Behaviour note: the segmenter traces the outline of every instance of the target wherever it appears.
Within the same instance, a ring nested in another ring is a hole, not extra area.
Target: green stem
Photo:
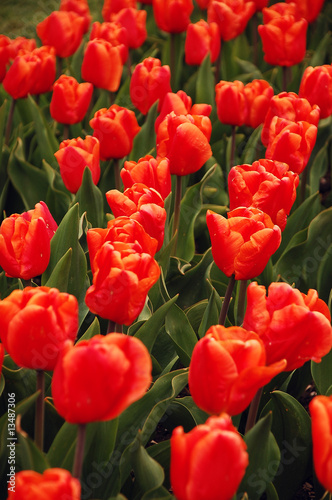
[[[263,387],[259,389],[258,390],[250,404],[249,411],[246,424],[245,431],[245,435],[255,424],[257,415],[260,402],[263,390]]]
[[[235,276],[234,274],[230,277],[229,282],[226,291],[220,314],[219,321],[219,325],[224,325],[229,307],[230,302],[235,284]]]
[[[64,124],[63,129],[63,140],[65,140],[69,139],[69,133],[70,129],[68,124]]]
[[[73,469],[73,470],[72,474],[74,478],[80,479],[82,471],[82,468],[84,456],[84,451],[86,432],[86,424],[78,424],[78,431],[76,447],[75,454]]]
[[[238,310],[237,308],[237,325],[242,325],[245,311],[246,300],[247,280],[240,280],[239,287]]]
[[[58,80],[61,75],[63,70],[63,61],[61,57],[57,56],[56,59],[56,77]]]
[[[215,64],[215,85],[217,85],[221,79],[221,68],[222,50],[222,45],[220,48],[220,51]]]
[[[176,236],[175,237],[173,251],[173,255],[175,256],[176,254],[178,235],[179,226],[180,218],[181,198],[182,192],[182,176],[177,176],[176,179],[176,189],[175,194],[174,213],[173,224],[172,237]]]
[[[287,88],[289,83],[291,74],[291,70],[290,67],[284,66],[282,66],[282,90],[287,92]]]
[[[121,189],[121,180],[119,164],[119,160],[120,159],[116,158],[114,159],[113,160],[114,175],[115,181],[115,187],[119,192]]]
[[[35,442],[39,449],[43,451],[44,433],[44,406],[45,384],[45,376],[43,370],[36,370],[37,376],[37,391],[41,391],[40,392],[36,401],[35,426]]]
[[[108,321],[107,334],[112,333],[123,333],[123,325],[110,320]]]
[[[12,127],[14,111],[15,107],[16,101],[15,99],[12,99],[9,111],[8,117],[5,134],[5,145],[8,145],[9,143]]]

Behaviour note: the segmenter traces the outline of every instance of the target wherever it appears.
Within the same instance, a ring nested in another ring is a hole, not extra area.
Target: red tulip
[[[30,470],[23,470],[16,473],[13,487],[9,481],[8,496],[8,500],[28,500],[32,499],[37,500],[58,500],[62,499],[71,500],[80,500],[81,496],[81,488],[80,481],[72,476],[67,470],[58,468],[46,469],[43,474]]]
[[[220,35],[222,40],[227,41],[235,38],[241,34],[245,29],[250,18],[252,17],[256,10],[255,1],[239,0],[235,2],[232,0],[218,0],[216,1],[212,0],[208,7],[208,23],[216,22],[219,28]]]
[[[0,35],[0,82],[2,82],[6,74],[7,68],[8,65],[11,57],[11,41],[8,37],[4,35]]]
[[[157,155],[161,157],[168,157],[170,164],[170,173],[181,176],[195,172],[200,169],[211,156],[212,152],[209,142],[212,128],[210,119],[206,116],[198,115],[183,115],[177,116],[172,111],[163,121],[158,128],[157,139]]]
[[[38,24],[36,28],[38,37],[41,39],[43,45],[50,45],[55,47],[57,56],[64,58],[68,57],[75,53],[81,43],[85,26],[85,19],[74,12],[60,11],[53,11],[48,17]]]
[[[154,158],[150,155],[146,155],[145,157],[139,159],[138,162],[130,161],[124,161],[124,167],[120,172],[121,177],[125,188],[130,188],[136,183],[142,183],[151,188],[155,189],[161,196],[163,200],[168,196],[171,191],[171,177],[169,167],[169,162],[168,158]]]
[[[267,7],[269,2],[269,0],[253,0],[253,1],[255,4],[256,11],[262,11],[262,9]]]
[[[53,84],[53,93],[50,105],[50,113],[53,119],[60,123],[67,124],[74,124],[82,121],[87,112],[91,99],[93,91],[93,87],[91,83],[86,82],[79,84],[75,78],[65,75],[61,75],[59,79]]]
[[[227,213],[228,219],[209,210],[207,212],[207,223],[212,245],[212,254],[216,265],[229,277],[235,273],[235,279],[240,280],[252,279],[262,273],[270,257],[279,247],[281,240],[281,231],[279,226],[273,224],[269,215],[256,208],[248,208],[240,207]]]
[[[313,107],[316,105],[320,108],[320,117],[321,119],[329,117],[332,113],[332,65],[322,65],[324,66],[307,67],[302,77],[299,92],[299,97],[307,99]]]
[[[260,124],[264,123],[265,118],[270,105],[270,101],[274,94],[274,91],[267,81],[256,79],[244,86],[244,93],[247,104],[248,111],[247,115],[245,119],[245,124],[253,128],[257,128]]]
[[[120,86],[123,67],[122,58],[120,50],[117,46],[113,46],[110,42],[102,38],[96,38],[89,41],[85,50],[81,70],[82,78],[91,83],[98,88],[102,88],[112,92],[116,92]]]
[[[66,187],[70,192],[75,193],[78,191],[82,183],[83,175],[86,166],[90,169],[93,183],[97,185],[100,177],[99,150],[99,140],[91,136],[86,136],[84,140],[80,138],[68,140],[61,142],[60,149],[54,154],[59,164],[61,177]]]
[[[311,360],[318,362],[330,351],[332,344],[331,316],[327,305],[319,298],[316,290],[310,290],[307,295],[285,283],[272,283],[268,290],[268,297],[265,287],[254,282],[249,285],[247,292],[247,307],[243,324],[244,328],[255,331],[264,343],[266,350],[268,364],[273,363],[285,358],[287,362],[287,370],[293,370],[302,366],[306,361]]]
[[[102,10],[102,15],[103,19],[107,22],[111,20],[111,18],[112,14],[117,13],[123,9],[126,8],[132,8],[136,9],[137,7],[137,1],[135,0],[104,0],[104,4]]]
[[[197,5],[198,5],[201,10],[207,9],[211,0],[196,0]]]
[[[61,0],[60,4],[59,11],[72,11],[84,18],[83,34],[84,33],[88,32],[91,20],[91,17],[89,7],[87,0]]]
[[[188,65],[200,65],[208,53],[210,54],[210,59],[213,64],[216,60],[220,52],[220,46],[221,46],[219,30],[217,23],[212,22],[208,24],[203,19],[194,24],[189,24],[187,30],[185,46],[185,60]]]
[[[160,109],[164,98],[167,93],[171,92],[170,79],[171,77],[169,65],[162,66],[160,60],[152,57],[149,57],[144,59],[141,63],[137,64],[132,74],[130,85],[130,98],[135,107],[143,114],[147,114],[151,106],[158,100],[159,100],[158,108]]]
[[[100,155],[102,160],[114,158],[123,158],[129,154],[133,146],[133,139],[140,130],[134,111],[113,104],[109,109],[103,108],[99,110],[95,113],[94,118],[90,122],[90,126],[94,129],[93,136],[98,138],[100,142]]]
[[[313,460],[315,473],[319,481],[327,491],[332,492],[332,479],[331,475],[332,459],[332,397],[328,396],[320,395],[313,398],[309,404],[309,409],[311,417],[313,452]]]
[[[51,91],[54,82],[56,77],[56,60],[55,51],[54,47],[48,46],[42,46],[39,48],[34,49],[31,53],[32,55],[36,55],[40,58],[40,63],[38,67],[38,74],[35,81],[30,93],[36,95]]]
[[[195,346],[189,368],[189,388],[194,401],[198,407],[211,414],[219,414],[224,411],[234,416],[245,410],[252,400],[258,389],[267,384],[272,378],[285,369],[286,361],[279,358],[277,362],[273,364],[267,363],[264,345],[257,334],[239,327],[226,328],[220,325],[211,327]]]
[[[34,38],[30,39],[22,36],[19,36],[12,40],[11,41],[11,46],[10,44],[11,52],[11,59],[13,59],[22,51],[28,52],[32,52],[37,46],[36,40]]]
[[[268,159],[275,160],[287,163],[292,171],[299,174],[303,171],[307,164],[316,141],[317,131],[316,126],[304,121],[300,121],[296,123],[280,118],[274,117],[270,126],[270,135],[265,157]]]
[[[303,17],[310,23],[314,21],[318,16],[323,6],[325,0],[286,0],[287,3],[295,3],[302,17]]]
[[[248,105],[244,91],[244,84],[240,81],[237,80],[233,82],[221,81],[215,86],[217,111],[218,117],[221,123],[237,126],[241,126],[246,122],[248,113]]]
[[[117,22],[106,22],[102,23],[96,22],[92,24],[92,29],[90,35],[90,40],[97,38],[102,38],[109,42],[112,46],[117,47],[120,53],[121,59],[123,66],[126,62],[128,57],[128,34],[126,28]]]
[[[289,170],[289,166],[285,163],[264,159],[255,162],[251,165],[246,164],[233,167],[230,171],[228,177],[228,186],[230,205],[231,211],[241,206],[258,208],[270,216],[273,223],[279,226],[282,232],[284,230],[287,220],[287,215],[289,214],[296,197],[296,189],[299,183],[299,178],[297,174]]]
[[[288,3],[281,2],[277,2],[269,7],[263,9],[263,23],[266,24],[278,18],[288,16],[292,16],[294,19],[294,21],[298,21],[303,17],[300,12],[298,8],[294,2]]]
[[[46,269],[48,265],[50,256],[50,241],[57,229],[57,225],[49,211],[45,203],[41,202],[35,205],[35,209],[19,214],[14,214],[4,220],[0,227],[0,265],[8,276],[28,280],[42,274]]]
[[[177,500],[230,500],[235,494],[244,475],[249,462],[244,441],[233,425],[230,416],[224,413],[217,417],[211,417],[203,424],[198,425],[186,434],[182,427],[176,427],[172,433],[171,442],[171,467],[170,472],[172,489]]]
[[[164,238],[164,231],[166,219],[166,212],[163,200],[160,194],[152,188],[148,188],[145,184],[139,184],[135,184],[130,188],[126,189],[123,194],[117,190],[111,190],[106,193],[106,199],[115,217],[126,216],[138,221],[143,227],[147,233],[158,241],[157,252],[162,246]]]
[[[28,96],[28,94],[32,94],[40,76],[40,71],[41,59],[36,55],[32,53],[25,53],[25,54],[16,56],[13,63],[8,70],[3,81],[3,86],[6,92],[14,99],[24,98]]]
[[[185,31],[190,22],[190,16],[194,8],[192,0],[153,0],[152,4],[153,6],[153,12],[156,24],[160,30],[170,33],[180,33]]]
[[[115,14],[112,14],[111,19],[112,22],[117,22],[123,26],[127,30],[128,42],[128,47],[134,49],[141,47],[147,38],[146,21],[147,12],[144,10],[138,10],[134,8],[125,8]]]
[[[17,364],[23,367],[40,370],[53,370],[56,364],[59,352],[67,339],[72,341],[76,338],[78,327],[78,303],[75,297],[67,293],[60,293],[57,288],[41,287],[27,287],[22,290],[15,290],[8,296],[0,302],[0,325],[1,339],[6,350]]]

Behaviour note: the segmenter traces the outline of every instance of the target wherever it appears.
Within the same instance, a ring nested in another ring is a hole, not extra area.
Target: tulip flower
[[[35,39],[34,38],[30,39],[22,36],[19,36],[12,40],[11,41],[11,46],[10,44],[11,52],[11,59],[13,59],[18,55],[20,51],[31,52],[37,47],[37,44]]]
[[[269,0],[253,0],[253,1],[255,4],[256,11],[261,11],[268,6]]]
[[[325,0],[286,0],[286,3],[294,3],[298,9],[302,17],[303,17],[310,23],[314,21],[318,16],[323,6]]]
[[[311,417],[313,452],[313,460],[315,473],[319,481],[328,492],[332,493],[332,479],[331,475],[332,459],[332,396],[328,397],[323,395],[313,397],[309,404],[309,409]]]
[[[116,22],[103,22],[105,23],[94,22],[91,31],[90,36],[90,40],[97,38],[102,38],[109,42],[113,47],[117,47],[120,53],[121,59],[123,66],[126,62],[128,57],[128,33],[125,27],[123,27],[120,23]]]
[[[170,68],[166,65],[162,66],[160,60],[152,57],[149,57],[144,59],[141,63],[137,64],[132,74],[130,82],[130,87],[129,91],[131,100],[135,107],[143,114],[147,114],[152,105],[158,100],[159,100],[158,108],[160,109],[164,98],[167,93],[171,92],[170,79],[171,79]]]
[[[72,11],[53,11],[47,18],[37,25],[36,29],[38,37],[41,39],[43,45],[50,45],[55,47],[57,57],[65,58],[73,55],[81,44],[86,22],[84,18]]]
[[[71,500],[80,500],[81,496],[81,488],[80,481],[72,476],[67,470],[58,468],[51,468],[45,470],[43,474],[30,470],[22,470],[16,473],[13,490],[9,481],[8,496],[8,500],[28,500],[33,498],[35,500],[58,500],[62,499]]]
[[[233,82],[221,81],[215,86],[217,111],[218,117],[221,123],[236,126],[241,126],[246,122],[248,113],[248,106],[244,90],[244,84],[240,81],[237,80]]]
[[[133,146],[133,139],[140,130],[136,117],[134,112],[123,107],[113,104],[109,109],[105,108],[98,110],[90,122],[90,126],[94,129],[93,136],[98,138],[100,142],[100,155],[102,160],[114,158],[118,159],[127,156],[130,152]]]
[[[35,81],[30,93],[36,95],[51,91],[54,82],[56,77],[56,60],[55,51],[54,47],[46,46],[42,46],[39,48],[34,49],[31,53],[31,55],[36,55],[40,58],[40,63],[37,70],[38,73]]]
[[[216,22],[219,28],[220,35],[222,40],[228,41],[237,37],[244,31],[250,18],[252,17],[256,10],[255,3],[254,1],[239,0],[235,2],[232,0],[212,0],[208,6],[208,23]]]
[[[265,156],[267,159],[276,160],[287,163],[292,171],[299,174],[303,171],[307,164],[316,141],[317,133],[317,127],[305,121],[300,121],[296,123],[280,118],[274,117],[271,123],[269,133],[269,141]]]
[[[212,245],[212,254],[216,265],[229,277],[235,274],[235,280],[245,280],[253,278],[262,273],[270,257],[279,247],[281,240],[281,231],[279,226],[273,224],[269,215],[256,208],[248,208],[240,207],[227,213],[228,219],[209,210],[207,212],[207,223]]]
[[[233,425],[230,416],[224,413],[217,417],[211,417],[203,424],[198,425],[186,434],[182,427],[176,427],[172,433],[171,442],[171,464],[170,473],[172,489],[177,500],[230,500],[235,494],[240,484],[249,463],[246,445],[244,441]]]
[[[102,88],[112,92],[117,91],[120,85],[122,75],[123,65],[120,51],[118,47],[113,45],[105,39],[100,38],[96,38],[89,41],[85,50],[81,70],[82,78],[91,83],[98,88]]]
[[[49,211],[45,203],[42,201],[35,205],[35,209],[19,214],[14,214],[4,219],[0,227],[0,265],[8,276],[28,280],[42,274],[46,269],[48,265],[50,257],[50,241],[57,229],[57,225]]]
[[[224,411],[232,415],[236,415],[242,412],[248,406],[258,390],[266,384],[286,367],[286,360],[279,360],[273,364],[267,364],[264,344],[257,334],[239,327],[232,327],[226,328],[220,325],[210,327],[204,337],[198,341],[194,348],[189,369],[189,388],[192,396],[198,407],[211,414],[219,414]]]
[[[39,370],[53,370],[56,364],[59,352],[67,339],[74,341],[76,337],[78,328],[78,303],[76,297],[67,293],[61,293],[57,288],[41,287],[27,287],[22,290],[15,290],[8,296],[0,301],[0,336],[5,348],[12,358],[19,366]]]
[[[153,0],[152,4],[153,6],[153,12],[156,24],[160,30],[170,33],[180,33],[185,31],[190,22],[190,16],[194,8],[192,0]]]
[[[292,16],[294,19],[294,21],[297,21],[303,17],[300,12],[298,8],[294,2],[288,3],[281,2],[277,2],[269,7],[263,9],[263,23],[266,24],[278,18],[288,16]]]
[[[134,49],[141,47],[147,38],[146,21],[147,12],[144,10],[138,10],[134,8],[125,8],[115,14],[112,14],[111,19],[112,22],[116,22],[122,25],[127,31],[128,47]]]
[[[231,211],[241,206],[246,207],[254,207],[260,209],[271,217],[272,222],[280,227],[282,232],[285,228],[288,214],[289,214],[296,197],[296,189],[299,183],[299,178],[297,174],[289,170],[289,166],[285,163],[264,159],[255,162],[251,165],[246,164],[233,167],[230,171],[228,177],[228,186],[230,205]]]
[[[120,172],[121,178],[126,189],[131,187],[136,183],[142,183],[151,188],[155,189],[161,196],[163,200],[171,193],[171,177],[169,167],[169,162],[168,158],[154,158],[150,155],[146,155],[145,157],[139,159],[138,162],[132,161],[125,161],[123,169]]]
[[[259,286],[255,281],[248,286],[247,293],[247,307],[243,327],[256,332],[264,343],[269,364],[283,359],[287,359],[287,370],[293,370],[302,366],[306,361],[311,360],[318,362],[329,352],[332,346],[332,333],[330,312],[325,302],[318,298],[317,291],[310,289],[307,295],[285,283],[272,283],[268,289],[268,295],[264,286]]]
[[[0,82],[2,82],[5,76],[7,70],[7,66],[9,63],[11,56],[11,41],[8,37],[4,35],[0,35]]]
[[[270,105],[271,99],[274,95],[274,91],[267,81],[256,79],[244,86],[244,93],[247,104],[247,115],[245,119],[245,125],[256,128],[265,121],[266,115]]]
[[[53,119],[60,123],[67,124],[74,124],[82,121],[88,109],[91,99],[93,91],[93,87],[91,83],[84,82],[79,84],[75,78],[65,75],[61,75],[59,79],[53,84],[53,92],[50,107],[50,113]]]
[[[97,138],[90,136],[86,136],[85,139],[80,138],[68,140],[66,140],[60,143],[60,149],[54,154],[59,164],[61,177],[66,187],[70,192],[75,193],[78,191],[82,183],[83,175],[86,166],[90,169],[93,183],[97,185],[100,177],[99,150],[99,142]]]
[[[305,121],[313,125],[318,126],[320,115],[320,110],[318,106],[314,104],[312,105],[305,97],[299,97],[296,93],[290,92],[282,92],[272,97],[265,119],[262,132],[261,138],[264,145],[267,146],[269,142],[270,127],[272,121],[275,116],[294,122]]]
[[[149,188],[143,184],[135,184],[130,188],[126,189],[123,193],[117,190],[111,190],[106,193],[106,199],[115,217],[127,216],[139,222],[143,227],[147,233],[158,241],[157,252],[162,246],[164,238],[164,231],[166,219],[166,212],[163,200],[160,194],[152,188]]]
[[[300,84],[299,95],[300,98],[305,98],[314,107],[316,104],[320,109],[320,117],[321,119],[329,117],[332,113],[332,65],[322,65],[324,66],[307,67],[304,73]]]
[[[137,7],[137,1],[135,0],[104,0],[104,2],[102,10],[102,15],[103,19],[107,22],[111,20],[111,15],[120,11],[125,8],[132,8],[136,9]]]
[[[157,155],[161,157],[168,157],[170,164],[170,173],[180,176],[187,175],[200,169],[211,156],[212,152],[209,142],[212,128],[210,119],[206,116],[198,115],[183,115],[177,116],[172,111],[163,121],[159,126],[157,136]]]
[[[80,342],[74,346],[68,341],[63,350],[53,374],[52,385],[53,402],[59,414],[68,422],[78,424],[84,424],[96,421],[106,421],[115,418],[134,402],[142,397],[149,387],[152,380],[152,363],[148,350],[140,340],[134,337],[121,334],[113,333],[105,336],[97,335],[89,340]]]
[[[13,63],[8,70],[3,81],[3,86],[6,92],[14,99],[24,98],[28,96],[28,94],[32,94],[39,77],[41,76],[40,71],[41,59],[36,55],[32,53],[25,53],[25,54],[16,56]]]
[[[74,12],[80,16],[83,17],[85,22],[83,26],[83,33],[87,33],[89,29],[91,18],[89,7],[87,0],[61,0],[60,4],[59,11],[70,11]]]
[[[208,24],[205,20],[201,20],[196,23],[188,25],[187,30],[185,46],[185,62],[190,65],[200,65],[208,53],[210,54],[210,59],[213,64],[216,61],[220,52],[220,46],[221,46],[219,30],[217,23],[212,22]]]

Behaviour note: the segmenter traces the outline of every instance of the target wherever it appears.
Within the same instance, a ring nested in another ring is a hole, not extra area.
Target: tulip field
[[[0,499],[23,500],[332,500],[332,79],[332,2],[325,0],[51,0],[18,6],[5,1],[0,12],[0,169]]]

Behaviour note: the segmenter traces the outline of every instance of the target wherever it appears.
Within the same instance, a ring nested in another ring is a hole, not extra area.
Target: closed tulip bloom
[[[2,82],[5,76],[7,69],[7,67],[11,58],[11,41],[8,37],[4,35],[0,35],[0,82]]]
[[[324,4],[324,0],[286,0],[287,3],[295,3],[302,17],[303,17],[310,23],[314,21],[318,16]]]
[[[98,138],[100,142],[100,156],[102,160],[114,158],[122,158],[128,155],[132,149],[134,138],[140,130],[135,114],[132,110],[114,104],[109,108],[102,108],[95,113],[94,118],[90,122],[90,126],[94,129],[93,136]]]
[[[53,11],[47,18],[37,25],[36,29],[38,37],[41,39],[43,45],[50,45],[55,47],[57,57],[65,58],[74,54],[79,47],[82,41],[85,25],[85,19],[74,12],[60,11]]]
[[[120,53],[121,59],[123,66],[126,62],[128,57],[129,48],[128,50],[128,33],[125,27],[123,27],[120,23],[116,22],[106,22],[102,23],[97,22],[93,23],[90,35],[90,40],[97,38],[102,38],[109,42],[112,46],[117,47]]]
[[[57,229],[57,225],[49,211],[45,203],[41,202],[35,205],[35,209],[19,214],[14,214],[4,219],[0,227],[0,265],[5,272],[7,276],[28,280],[42,274],[46,269],[48,265],[50,256],[50,241]]]
[[[271,218],[272,222],[280,227],[281,231],[285,229],[288,215],[296,198],[296,189],[299,183],[299,178],[297,174],[289,170],[289,166],[285,163],[266,159],[262,159],[255,162],[251,165],[246,164],[233,167],[230,171],[228,177],[228,186],[230,205],[231,211],[241,206],[257,208],[268,214]]]
[[[267,146],[269,141],[270,126],[272,121],[275,116],[294,122],[305,121],[316,126],[318,125],[320,117],[320,108],[315,104],[311,104],[306,98],[298,96],[296,93],[290,92],[282,92],[272,97],[264,122],[261,139],[264,145]]]
[[[71,125],[82,121],[86,114],[90,103],[93,91],[93,87],[91,83],[86,82],[80,83],[73,77],[65,75],[61,75],[59,79],[53,84],[53,92],[50,107],[50,113],[53,119],[60,123]]]
[[[268,7],[263,9],[263,23],[266,24],[278,18],[288,16],[292,16],[294,19],[294,21],[297,21],[303,17],[300,12],[298,8],[294,2],[288,3],[282,2],[278,2]]]
[[[312,438],[313,448],[313,462],[316,475],[319,481],[327,491],[332,492],[332,478],[331,474],[332,460],[332,396],[328,397],[323,395],[317,395],[309,402],[309,408],[311,419]]]
[[[156,159],[150,155],[146,155],[145,157],[139,159],[138,162],[132,161],[125,161],[124,166],[120,172],[121,178],[126,189],[131,187],[136,183],[142,183],[151,188],[155,189],[161,196],[163,200],[171,193],[171,177],[168,158],[158,158]]]
[[[217,417],[211,417],[203,424],[198,425],[186,434],[182,427],[176,427],[172,433],[171,442],[171,467],[170,472],[172,489],[177,500],[230,500],[235,494],[244,475],[249,462],[246,450],[246,444],[232,423],[230,416],[224,413]]]
[[[56,364],[59,352],[67,339],[74,341],[76,337],[78,328],[78,303],[76,297],[67,293],[61,293],[57,288],[41,287],[27,287],[22,290],[15,290],[8,296],[0,302],[0,325],[1,339],[7,352],[8,352],[17,365],[27,368],[41,370],[53,370]]]
[[[136,9],[137,7],[137,1],[135,0],[104,0],[104,2],[102,10],[102,15],[103,19],[107,22],[110,21],[112,14],[117,13],[123,9],[126,8],[132,8]]]
[[[60,4],[59,11],[72,11],[84,18],[83,33],[87,33],[89,29],[91,18],[89,7],[87,0],[61,0]]]
[[[249,285],[247,292],[247,307],[244,320],[243,327],[255,331],[264,343],[267,355],[267,363],[273,363],[283,358],[287,359],[287,370],[293,370],[302,366],[306,361],[311,360],[318,362],[329,352],[332,346],[332,339],[331,316],[327,305],[319,298],[316,290],[310,289],[307,295],[285,283],[272,283],[266,292],[266,288],[254,282]]]
[[[292,171],[300,174],[304,169],[308,162],[316,141],[317,133],[317,127],[307,122],[303,121],[295,123],[275,116],[270,125],[270,137],[265,156],[268,159],[280,161],[287,163]]]
[[[262,9],[267,7],[269,2],[269,0],[253,0],[253,1],[255,4],[256,11],[262,11]]]
[[[146,39],[147,38],[146,21],[147,12],[144,10],[138,10],[134,8],[125,8],[115,14],[112,14],[111,21],[120,23],[127,31],[128,41],[128,47],[132,49],[136,49],[142,46]]]
[[[211,414],[219,414],[224,411],[232,415],[236,415],[242,412],[250,403],[259,388],[268,383],[272,378],[285,369],[287,361],[279,359],[277,363],[267,365],[264,345],[257,334],[240,327],[234,327],[226,328],[220,325],[211,327],[195,346],[189,368],[189,388],[194,401],[198,407]]]
[[[120,85],[122,75],[123,65],[120,50],[117,46],[114,46],[106,40],[101,38],[96,38],[89,41],[85,50],[81,70],[82,78],[91,83],[98,88],[102,88],[111,92],[116,92]]]
[[[180,33],[185,31],[190,22],[190,16],[194,8],[192,0],[152,0],[154,18],[157,25],[160,30],[170,33]]]
[[[152,105],[158,100],[159,100],[158,108],[160,109],[164,98],[167,93],[171,91],[170,81],[171,75],[169,66],[167,65],[162,66],[160,59],[149,57],[144,59],[141,63],[137,64],[132,74],[130,82],[130,98],[135,107],[143,114],[147,114]]]
[[[15,491],[8,489],[8,500],[46,500],[58,500],[62,499],[71,500],[80,500],[81,496],[81,488],[80,481],[72,476],[67,470],[58,468],[51,468],[45,470],[43,474],[30,470],[23,470],[16,473],[15,480]]]
[[[255,1],[239,0],[235,2],[232,0],[220,0],[216,1],[212,0],[208,7],[208,23],[216,22],[219,28],[220,35],[222,40],[227,41],[235,38],[241,34],[245,29],[250,18],[252,17],[256,10]]]
[[[11,46],[10,44],[11,52],[11,59],[13,59],[18,55],[20,51],[31,52],[37,47],[36,39],[32,38],[32,39],[21,36],[19,36],[12,40],[11,41]]]
[[[244,94],[247,102],[248,112],[245,120],[245,124],[253,128],[257,128],[260,124],[264,123],[268,109],[269,109],[271,99],[274,95],[274,91],[267,81],[256,79],[244,86]]]
[[[212,247],[212,254],[216,265],[229,277],[235,273],[235,279],[240,280],[252,279],[262,273],[271,256],[279,247],[281,240],[281,231],[279,226],[273,224],[269,215],[256,208],[250,208],[240,207],[227,213],[228,219],[210,210],[207,211],[207,224],[210,235]]]
[[[332,65],[322,65],[324,66],[307,67],[302,77],[299,92],[299,97],[307,99],[312,106],[317,105],[320,109],[320,117],[321,119],[329,117],[332,113]]]
[[[70,192],[75,193],[78,191],[81,185],[84,171],[87,166],[90,169],[93,183],[97,185],[100,177],[99,146],[99,142],[97,138],[90,136],[86,136],[85,139],[80,138],[66,140],[60,143],[60,149],[54,154],[59,164],[61,177],[66,187]]]
[[[177,116],[172,111],[163,121],[159,126],[157,136],[157,155],[163,157],[168,157],[170,164],[170,173],[181,176],[193,173],[200,169],[211,156],[212,152],[209,142],[212,128],[210,119],[206,116],[198,115],[183,115]]]
[[[218,24],[213,22],[208,23],[203,20],[201,20],[196,23],[188,25],[185,46],[185,60],[188,65],[200,65],[209,52],[211,62],[214,63],[218,57],[221,45]]]
[[[127,216],[139,222],[143,227],[147,233],[158,241],[157,252],[162,247],[164,236],[164,231],[166,219],[166,212],[163,200],[160,194],[152,188],[149,188],[143,184],[135,184],[130,188],[126,189],[123,193],[117,190],[111,190],[106,193],[106,198],[114,217]]]
[[[31,54],[39,56],[40,62],[38,70],[38,76],[36,79],[30,94],[36,95],[41,94],[52,90],[52,86],[55,80],[56,76],[56,58],[55,51],[54,47],[48,46],[44,46],[35,49]]]
[[[33,93],[34,87],[40,75],[39,75],[41,60],[37,55],[30,53],[25,53],[25,54],[16,56],[13,63],[8,70],[3,81],[3,86],[6,92],[14,99],[24,98]]]
[[[244,90],[244,84],[240,81],[233,81],[235,82],[221,81],[215,86],[217,111],[218,117],[221,123],[230,125],[239,126],[243,125],[246,122],[248,113],[248,106]]]
[[[75,424],[83,424],[98,421],[106,421],[115,418],[134,402],[141,398],[150,386],[152,379],[152,363],[148,350],[140,340],[134,337],[116,333],[112,333],[105,336],[97,335],[90,340],[82,341],[74,346],[68,340],[62,352],[52,378],[52,394],[55,407],[59,414],[68,422]]]

